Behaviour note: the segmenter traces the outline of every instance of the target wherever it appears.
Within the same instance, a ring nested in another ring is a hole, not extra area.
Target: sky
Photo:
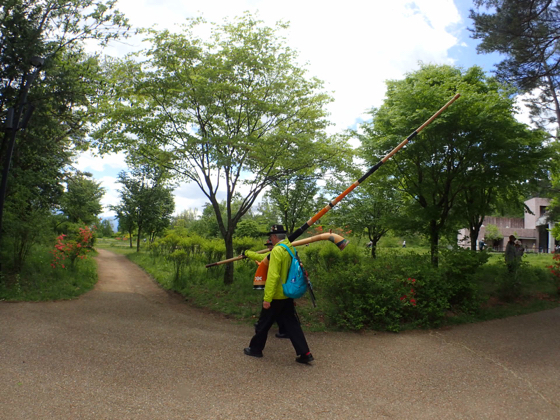
[[[185,18],[201,16],[209,21],[221,23],[225,17],[232,18],[249,11],[271,26],[279,20],[290,22],[290,28],[283,33],[289,46],[299,52],[299,60],[308,70],[308,74],[325,81],[325,90],[333,93],[334,101],[328,108],[333,126],[330,131],[340,132],[366,119],[368,109],[382,105],[385,95],[385,80],[400,80],[419,68],[419,63],[456,65],[465,68],[477,65],[490,73],[500,56],[476,54],[477,40],[471,39],[467,28],[472,26],[472,21],[468,18],[469,10],[474,7],[471,0],[347,0],[343,2],[323,0],[206,0],[202,2],[179,0],[119,0],[116,7],[125,14],[133,27],[151,27],[155,25],[159,29],[179,30],[178,25],[185,22]],[[119,204],[117,174],[126,168],[123,155],[109,155],[102,158],[87,153],[79,156],[75,166],[80,170],[90,172],[106,191],[102,204],[106,206]],[[202,209],[207,200],[196,185],[181,183],[175,191],[176,214],[188,209]],[[114,43],[103,52],[109,55],[118,56],[143,48],[140,38],[132,38],[123,43]],[[112,217],[112,213],[106,207],[101,217]]]

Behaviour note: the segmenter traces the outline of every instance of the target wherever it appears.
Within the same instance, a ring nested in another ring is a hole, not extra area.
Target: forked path
[[[316,361],[310,366],[296,364],[290,342],[270,337],[263,359],[246,357],[242,351],[250,339],[253,328],[191,307],[181,299],[162,290],[139,268],[122,256],[100,249],[98,258],[99,282],[95,289],[76,300],[45,303],[0,303],[0,419],[315,419],[560,419],[560,309],[523,316],[442,330],[420,331],[396,334],[382,333],[306,333]]]

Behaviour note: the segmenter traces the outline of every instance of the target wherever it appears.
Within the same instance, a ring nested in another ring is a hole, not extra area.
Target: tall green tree
[[[99,82],[96,56],[90,56],[84,52],[84,41],[93,40],[103,45],[112,40],[124,35],[128,28],[127,22],[123,15],[114,9],[116,0],[39,0],[30,2],[21,0],[6,0],[0,6],[0,116],[5,117],[8,107],[16,107],[22,93],[22,89],[28,77],[34,70],[31,63],[32,57],[37,56],[44,58],[41,76],[35,80],[28,98],[29,104],[39,105],[37,111],[44,110],[41,116],[35,116],[32,123],[36,126],[43,122],[50,126],[50,132],[57,126],[59,130],[54,139],[58,141],[62,137],[78,140],[84,139],[84,118]],[[6,147],[6,139],[3,140],[0,158],[4,162]]]
[[[473,37],[482,41],[477,48],[482,53],[498,52],[506,57],[497,66],[496,73],[499,79],[515,85],[525,92],[530,92],[536,89],[540,92],[536,98],[529,100],[533,121],[543,127],[553,123],[557,128],[560,121],[560,102],[558,96],[560,84],[560,2],[556,0],[474,0],[477,11],[471,10],[470,16],[474,21]]]
[[[391,228],[392,222],[400,212],[403,205],[401,195],[394,179],[383,179],[375,178],[367,181],[348,196],[333,209],[330,221],[346,231],[350,230],[356,236],[366,235],[370,244],[370,250],[372,258],[376,258],[377,245],[381,238],[387,234]],[[347,179],[343,184],[339,184],[333,189],[331,185],[333,192],[340,191],[353,182]]]
[[[113,234],[114,232],[113,227],[110,220],[108,219],[100,219],[99,221],[99,225],[97,230],[99,237],[108,237],[110,238]]]
[[[255,209],[251,210],[254,220],[262,226],[265,226],[265,232],[269,230],[271,225],[278,224],[281,219],[277,208],[272,204],[270,200],[264,197],[262,201],[258,203]]]
[[[137,229],[135,209],[132,202],[132,198],[129,199],[126,193],[126,188],[121,193],[121,200],[119,204],[109,206],[110,209],[114,211],[116,215],[115,217],[118,223],[118,230],[119,232],[128,234],[129,238],[129,245],[131,249],[133,246],[133,237]]]
[[[83,223],[89,226],[98,220],[98,215],[102,212],[103,208],[101,204],[101,200],[105,194],[105,190],[101,187],[101,183],[91,179],[92,174],[86,173],[78,172],[69,176],[66,181],[67,188],[61,199],[60,209],[64,214],[70,223]]]
[[[400,152],[379,169],[397,180],[400,189],[408,198],[401,226],[426,235],[430,242],[432,261],[437,266],[439,239],[444,235],[452,232],[465,223],[466,208],[461,201],[469,187],[482,188],[492,182],[498,189],[507,190],[546,170],[548,152],[543,143],[545,134],[540,131],[533,131],[515,119],[513,100],[503,85],[488,77],[477,66],[464,70],[447,66],[425,65],[420,70],[409,74],[404,80],[388,81],[387,99],[380,108],[372,111],[372,121],[364,124],[363,146],[373,163],[419,126],[457,92],[462,93],[460,98]]]
[[[118,205],[110,207],[116,212],[120,227],[124,227],[130,235],[136,228],[137,238],[137,251],[140,251],[141,239],[146,235],[151,241],[171,223],[172,214],[174,210],[173,188],[168,185],[168,179],[164,171],[159,168],[144,164],[136,165],[131,167],[130,173],[122,171],[118,176],[119,182],[123,186],[119,191],[122,200]]]
[[[0,142],[0,166],[10,165],[7,185],[2,239],[6,239],[0,245],[0,257],[9,252],[24,255],[11,245],[20,244],[27,250],[39,236],[38,232],[51,225],[49,215],[59,204],[67,169],[74,154],[87,146],[86,125],[93,99],[97,94],[100,83],[97,58],[85,54],[83,44],[88,39],[103,44],[122,35],[128,28],[123,16],[114,9],[115,1],[71,0],[5,0],[0,5],[0,120],[4,123],[10,107],[25,115],[34,104],[35,110],[26,128],[17,132],[12,159],[8,159],[12,136],[6,131]],[[26,102],[22,103],[23,86],[32,72],[31,59],[34,55],[44,58],[43,70],[31,86]]]
[[[307,76],[306,71],[297,65],[297,55],[279,34],[288,25],[280,23],[271,28],[247,14],[242,17],[220,25],[210,24],[201,19],[190,20],[182,33],[150,30],[146,32],[151,46],[134,60],[112,66],[112,88],[120,101],[104,104],[98,136],[102,150],[138,149],[148,158],[163,165],[182,179],[196,183],[208,199],[226,248],[226,258],[234,257],[233,238],[237,225],[263,191],[277,180],[330,161],[345,146],[328,138],[323,131],[328,124],[325,106],[332,100],[323,90],[323,82]],[[228,263],[225,272],[224,283],[233,282],[233,265]],[[196,35],[203,28],[212,31],[208,40]],[[241,206],[233,208],[234,196],[241,194]],[[225,210],[219,205],[225,200]]]
[[[168,186],[160,185],[154,185],[152,191],[146,192],[146,200],[148,205],[143,208],[145,216],[144,223],[140,226],[143,230],[151,243],[169,227],[171,223],[173,213],[175,209],[175,204],[173,194],[173,188]],[[154,216],[152,217],[147,217],[147,215]]]
[[[310,218],[315,207],[315,202],[314,198],[319,190],[315,176],[305,175],[297,175],[276,181],[271,186],[266,195],[281,216],[281,221],[290,234]]]

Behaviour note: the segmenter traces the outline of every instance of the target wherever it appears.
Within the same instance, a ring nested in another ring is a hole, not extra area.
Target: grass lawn
[[[552,264],[552,259],[554,254],[540,253],[525,253],[523,259],[533,266],[537,267],[544,268]],[[504,253],[494,253],[490,253],[491,256],[488,262],[490,264],[496,264],[504,260]]]

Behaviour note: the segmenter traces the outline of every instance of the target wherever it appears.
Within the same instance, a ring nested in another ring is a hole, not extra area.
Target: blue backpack
[[[292,259],[286,282],[282,286],[284,295],[290,298],[299,298],[304,295],[308,288],[308,282],[306,272],[297,255],[297,251],[293,254],[289,247],[284,244],[280,243],[280,245],[288,251]]]

